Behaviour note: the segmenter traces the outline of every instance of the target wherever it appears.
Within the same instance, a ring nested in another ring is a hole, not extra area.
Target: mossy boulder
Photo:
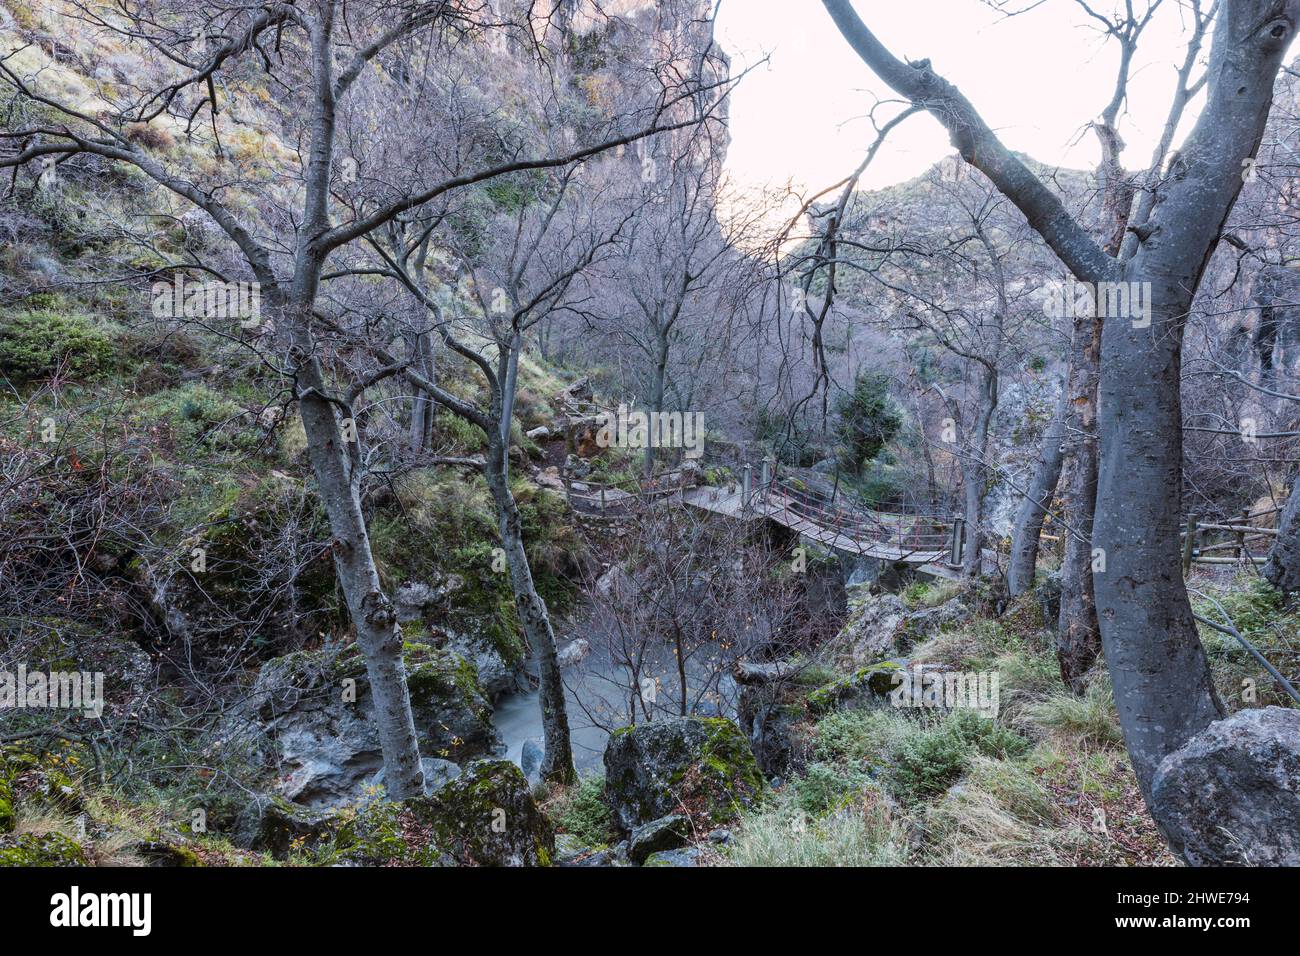
[[[899,684],[897,678],[905,665],[895,661],[887,661],[860,668],[850,674],[824,685],[808,694],[805,700],[809,711],[816,716],[821,716],[839,707],[864,702],[879,702],[887,699],[886,695]]]
[[[555,838],[550,822],[537,805],[519,768],[507,760],[480,760],[469,765],[461,775],[429,795],[398,802],[376,801],[340,812],[335,841],[321,853],[322,862],[375,866],[549,866],[555,854]]]
[[[364,659],[355,649],[299,652],[269,661],[262,669],[248,704],[224,731],[231,746],[248,746],[251,759],[276,770],[280,795],[305,807],[337,807],[353,802],[383,765]],[[453,651],[409,643],[404,647],[409,691],[421,755],[462,763],[502,752],[502,743],[491,721],[493,709],[481,690],[474,665]]]
[[[51,832],[42,834],[24,834],[15,838],[0,839],[0,867],[81,867],[87,865],[84,851],[78,843],[58,832]]]
[[[284,859],[292,850],[313,848],[328,836],[333,818],[329,811],[305,807],[276,795],[260,795],[251,801],[239,818],[235,835],[236,842],[255,850],[267,851],[277,858]]]
[[[604,754],[606,793],[616,825],[626,834],[646,823],[675,813],[690,817],[697,829],[711,829],[713,825],[734,818],[742,808],[753,806],[761,799],[764,782],[748,740],[734,723],[724,718],[677,717],[624,728],[611,735]]]
[[[12,785],[5,775],[3,766],[0,766],[0,833],[6,833],[13,830],[15,822]]]

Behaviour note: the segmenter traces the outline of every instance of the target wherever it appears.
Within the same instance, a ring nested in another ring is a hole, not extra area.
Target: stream
[[[609,733],[607,728],[616,728],[627,724],[626,670],[609,662],[596,660],[594,651],[587,659],[563,671],[568,718],[575,766],[579,774],[603,773],[603,755]],[[506,746],[504,757],[522,767],[524,746],[531,739],[542,747],[543,731],[538,690],[503,695],[495,702],[493,722]],[[718,709],[707,715],[714,716],[719,713],[734,719],[734,683],[729,676],[723,679],[721,696]],[[660,673],[665,681],[674,672],[646,667],[646,673]],[[705,676],[688,668],[688,680]]]

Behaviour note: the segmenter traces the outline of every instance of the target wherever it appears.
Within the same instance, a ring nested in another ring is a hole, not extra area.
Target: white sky
[[[1094,166],[1097,158],[1095,136],[1084,128],[1102,109],[1112,94],[1119,50],[1072,0],[1048,0],[1029,13],[1006,20],[979,0],[854,0],[860,16],[897,56],[912,59],[930,58],[934,68],[961,89],[1008,146],[1044,162],[1082,168]],[[740,84],[731,101],[731,145],[726,166],[741,186],[780,185],[792,179],[797,187],[824,188],[854,170],[875,135],[866,114],[877,98],[892,98],[892,92],[866,68],[843,40],[819,0],[723,0],[716,35],[732,59],[733,73],[771,53],[771,64],[759,67]],[[1121,132],[1128,146],[1124,159],[1129,168],[1145,168],[1167,114],[1177,66],[1185,56],[1185,22],[1178,0],[1166,0],[1142,38],[1135,61]],[[868,189],[906,181],[953,151],[945,133],[929,115],[917,115],[892,133],[862,182]],[[1109,14],[1113,0],[1092,0],[1091,8]],[[1203,94],[1188,113],[1193,120]]]

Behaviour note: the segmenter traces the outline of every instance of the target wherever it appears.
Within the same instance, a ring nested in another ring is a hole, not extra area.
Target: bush
[[[808,813],[820,815],[845,805],[865,787],[869,779],[866,775],[850,767],[830,763],[818,762],[808,765],[804,776],[795,780],[793,786],[798,807]]]
[[[80,314],[41,309],[11,315],[0,331],[0,373],[15,383],[26,383],[61,371],[73,379],[88,379],[109,365],[113,350],[110,336],[90,319]]]
[[[853,392],[841,398],[836,405],[838,420],[835,430],[836,437],[841,446],[841,460],[853,473],[860,473],[865,464],[874,460],[883,448],[895,435],[901,426],[901,418],[889,399],[889,377],[880,373],[860,374],[856,380]]]
[[[886,764],[911,731],[911,721],[901,713],[885,710],[857,710],[847,709],[833,712],[817,724],[813,751],[816,758],[825,761],[852,761],[869,766]]]
[[[558,830],[572,835],[588,846],[595,847],[608,845],[616,840],[611,812],[605,797],[605,781],[603,777],[590,776],[583,779],[566,794],[553,814]]]
[[[1021,755],[1030,747],[1024,738],[971,711],[959,710],[953,712],[934,725],[910,735],[903,743],[898,752],[896,762],[890,773],[890,783],[901,798],[914,801],[942,794],[967,770],[974,754],[1003,758]]]

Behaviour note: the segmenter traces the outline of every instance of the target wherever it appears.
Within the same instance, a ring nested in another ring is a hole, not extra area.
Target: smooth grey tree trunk
[[[1010,597],[1016,597],[1032,588],[1035,579],[1042,527],[1056,491],[1062,469],[1066,411],[1068,406],[1068,387],[1063,386],[1054,416],[1042,435],[1038,461],[1015,519],[1008,570],[1008,589]]]
[[[371,548],[354,469],[356,445],[345,441],[334,403],[326,398],[327,389],[319,361],[310,350],[298,369],[300,413],[307,439],[308,454],[331,529],[333,556],[337,575],[356,633],[357,643],[364,657],[384,763],[387,792],[394,800],[423,794],[423,773],[406,680],[400,629],[390,601],[381,585]],[[299,323],[294,337],[300,349],[310,346],[310,332]]]
[[[1223,714],[1189,604],[1178,554],[1181,517],[1182,433],[1180,370],[1182,331],[1195,291],[1243,183],[1243,168],[1256,154],[1271,106],[1274,81],[1300,15],[1298,0],[1225,0],[1214,28],[1205,108],[1158,191],[1143,240],[1121,274],[1124,281],[1149,285],[1152,302],[1150,323],[1106,320],[1102,343],[1099,421],[1101,450],[1094,538],[1106,554],[1106,571],[1094,577],[1103,643],[1125,738],[1141,788],[1149,800],[1152,777],[1160,761]]]
[[[539,692],[543,724],[545,752],[540,772],[544,779],[567,784],[576,780],[563,682],[558,662],[555,638],[546,604],[536,590],[523,540],[520,515],[508,481],[508,445],[501,441],[499,434],[490,440],[485,475],[497,511],[498,525],[509,571],[517,612],[528,643],[539,665],[540,688]]]
[[[1152,779],[1159,762],[1223,714],[1190,608],[1179,561],[1182,459],[1180,369],[1182,332],[1194,295],[1243,183],[1243,170],[1257,152],[1271,106],[1274,81],[1300,20],[1300,0],[1221,0],[1215,25],[1207,75],[1207,104],[1179,154],[1170,162],[1132,258],[1121,264],[1104,252],[1037,177],[1005,147],[967,99],[924,61],[904,62],[893,55],[862,22],[848,0],[822,0],[846,40],[881,78],[913,103],[921,103],[945,126],[962,156],[986,174],[1019,208],[1079,281],[1149,283],[1149,322],[1106,319],[1103,330],[1099,402],[1100,459],[1093,542],[1105,551],[1106,571],[1093,576],[1102,640],[1126,744],[1142,792],[1150,804]]]

